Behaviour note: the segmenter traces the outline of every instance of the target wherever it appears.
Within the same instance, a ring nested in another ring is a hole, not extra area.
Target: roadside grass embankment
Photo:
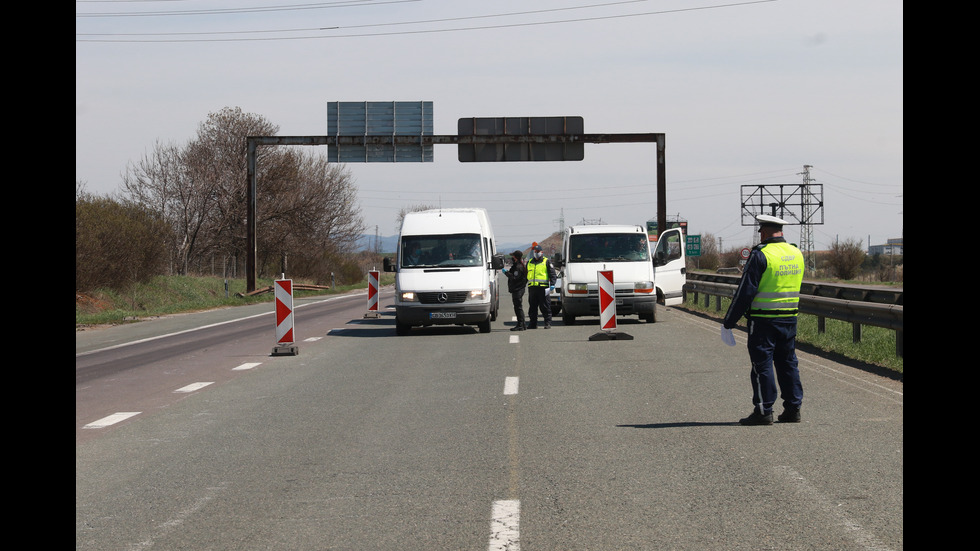
[[[274,292],[267,292],[249,296],[243,296],[246,291],[246,280],[203,276],[158,276],[146,283],[136,285],[124,292],[107,289],[102,289],[87,293],[76,293],[76,330],[94,326],[124,324],[167,315],[274,301]],[[342,294],[355,289],[368,287],[366,277],[363,282],[322,290],[296,290],[293,294],[294,298]],[[272,286],[275,279],[267,278],[257,278],[256,289]],[[392,276],[382,273],[379,285],[385,285]],[[305,283],[297,280],[296,284]]]

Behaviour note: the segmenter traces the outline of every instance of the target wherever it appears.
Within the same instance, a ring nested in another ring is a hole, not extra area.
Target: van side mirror
[[[498,253],[491,257],[491,268],[495,270],[501,270],[504,266],[504,256]]]
[[[384,257],[383,260],[383,271],[386,272],[391,272],[395,271],[395,269],[389,257]]]
[[[551,259],[553,266],[560,269],[563,265],[563,261],[562,256],[560,252],[555,252]]]

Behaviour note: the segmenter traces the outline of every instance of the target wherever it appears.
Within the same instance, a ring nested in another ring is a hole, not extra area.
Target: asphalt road
[[[903,383],[801,352],[805,398],[802,423],[742,428],[736,421],[750,412],[749,364],[743,333],[734,348],[720,343],[718,323],[675,309],[660,308],[656,324],[620,318],[617,331],[634,339],[590,340],[599,330],[597,317],[566,328],[557,318],[552,329],[513,332],[509,295],[501,298],[502,313],[487,335],[469,327],[414,330],[410,336],[396,337],[389,290],[382,290],[379,318],[366,317],[366,294],[296,303],[295,316],[297,356],[274,356],[274,318],[269,304],[169,317],[116,328],[76,332],[76,550],[409,550],[704,550],[903,550]]]

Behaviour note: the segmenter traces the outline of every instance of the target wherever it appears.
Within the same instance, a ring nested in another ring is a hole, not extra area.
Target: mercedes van
[[[409,335],[411,328],[438,325],[476,325],[480,333],[489,333],[499,310],[498,272],[503,266],[503,255],[498,254],[489,218],[484,208],[441,208],[406,213],[401,225],[396,262],[392,263],[390,258],[385,258],[383,264],[385,272],[395,272],[396,292],[394,298],[397,336]]]

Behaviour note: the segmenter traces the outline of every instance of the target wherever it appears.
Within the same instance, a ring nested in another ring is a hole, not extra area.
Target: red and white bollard
[[[631,340],[633,336],[616,332],[617,327],[616,308],[616,299],[614,279],[612,270],[601,270],[597,272],[598,290],[598,295],[600,314],[600,327],[602,331],[591,336],[589,340]]]
[[[597,273],[600,316],[600,325],[601,329],[614,331],[617,327],[616,315],[615,290],[613,271],[598,271]]]
[[[277,345],[273,348],[272,355],[296,355],[298,350],[294,343],[292,280],[288,279],[274,281],[275,298],[276,330]]]
[[[376,318],[380,317],[378,309],[379,281],[380,272],[376,270],[372,270],[368,272],[368,284],[367,307],[367,311],[364,316],[364,318]]]

